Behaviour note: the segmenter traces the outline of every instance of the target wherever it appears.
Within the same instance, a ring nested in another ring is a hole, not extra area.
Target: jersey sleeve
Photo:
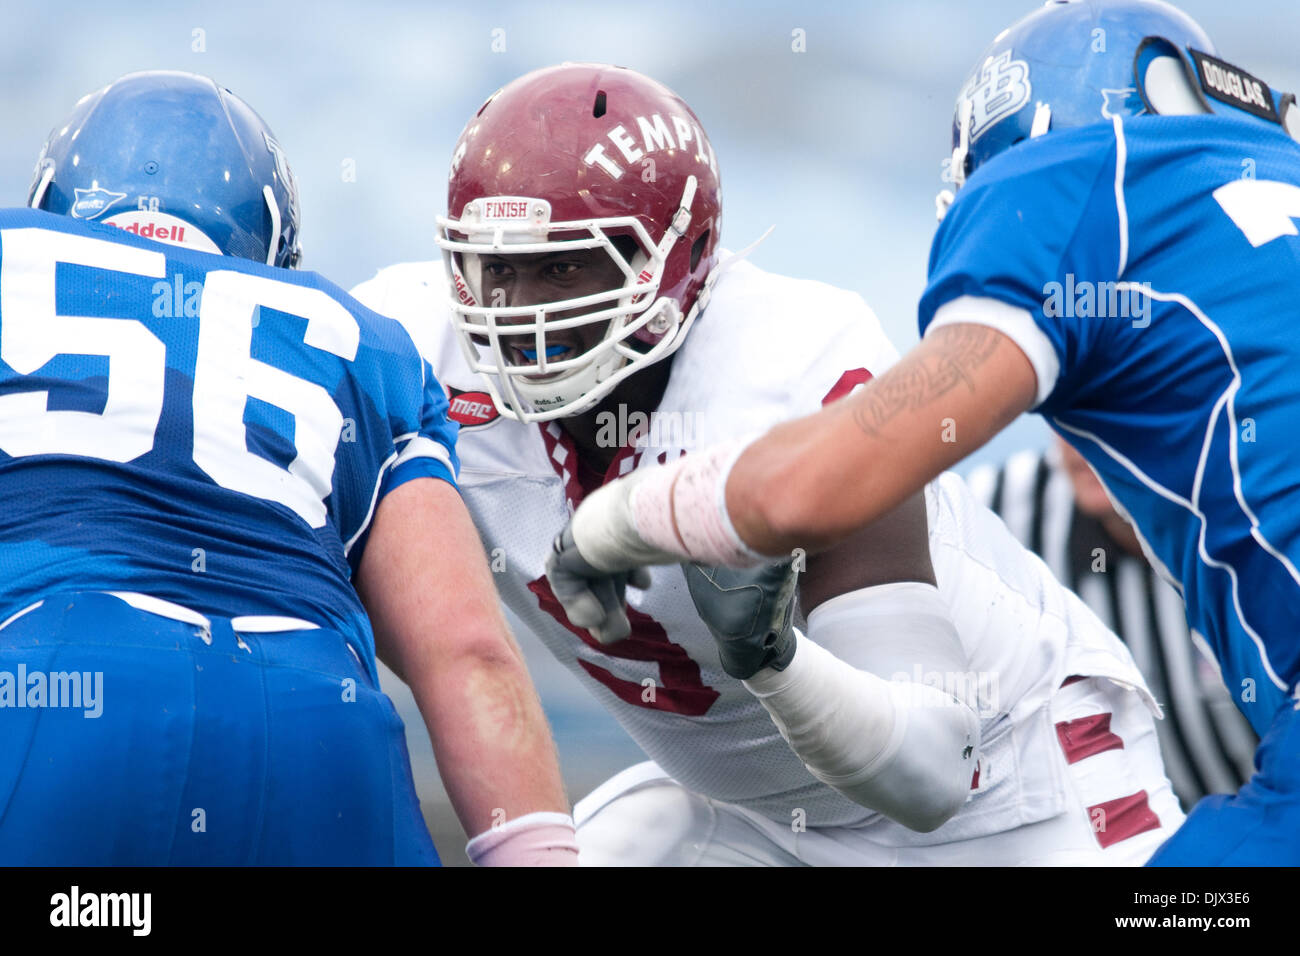
[[[707,409],[707,414],[692,414],[694,446],[755,437],[779,423],[813,413],[884,372],[898,357],[874,313],[859,294],[820,282],[769,273],[744,260],[731,267],[715,288],[707,310],[692,328],[685,346],[675,355],[667,401],[673,409]]]
[[[335,506],[346,555],[355,573],[365,550],[372,521],[384,497],[405,483],[421,477],[440,479],[457,489],[460,464],[456,448],[458,425],[448,417],[449,403],[443,386],[408,331],[398,322],[355,300],[355,306],[363,324],[363,352],[358,358],[352,401],[356,408],[346,416],[357,422],[350,431],[347,424],[339,445]]]
[[[1030,360],[1038,379],[1036,406],[1043,412],[1075,389],[1107,338],[1106,325],[1089,308],[1075,309],[1076,295],[1104,296],[1124,272],[1127,243],[1123,201],[1123,140],[1114,127],[1101,125],[1056,133],[1003,154],[978,171],[946,215],[932,245],[927,286],[919,305],[920,334],[943,325],[968,322],[994,327],[1014,340]]]
[[[445,391],[434,375],[427,361],[423,361],[424,381],[423,401],[417,430],[396,436],[394,441],[396,457],[386,473],[380,486],[379,500],[395,488],[415,478],[430,477],[441,479],[457,487],[459,463],[455,448],[458,425],[448,418],[449,402]]]
[[[790,408],[798,414],[810,413],[850,394],[873,378],[882,374],[898,360],[898,352],[888,338],[876,315],[859,294],[845,290],[828,290],[818,310],[824,315],[834,316],[834,325],[821,334],[808,337],[815,347],[804,359],[804,368],[790,380],[791,392],[789,399]]]
[[[385,473],[379,492],[380,499],[396,487],[418,477],[436,477],[457,486],[459,463],[455,449],[458,425],[448,418],[449,404],[446,391],[435,375],[431,362],[435,353],[432,321],[437,293],[442,292],[440,266],[436,263],[403,263],[381,269],[376,275],[353,288],[350,293],[362,305],[396,322],[410,339],[420,357],[423,393],[419,419],[414,428],[395,428],[394,446],[397,456]]]

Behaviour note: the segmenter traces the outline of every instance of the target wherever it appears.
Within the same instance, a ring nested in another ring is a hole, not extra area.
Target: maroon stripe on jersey
[[[1065,679],[1060,686],[1063,688],[1075,683],[1088,679],[1085,675],[1072,675]]]
[[[580,458],[576,445],[569,434],[555,421],[538,423],[549,462],[564,484],[566,498],[571,508],[576,509],[589,493],[631,472],[640,462],[640,456],[647,451],[634,443],[641,433],[640,429],[628,436],[629,443],[620,447],[604,472],[598,472]],[[666,463],[667,451],[658,455],[659,464]]]
[[[591,677],[604,685],[622,701],[635,706],[693,717],[704,715],[720,694],[709,687],[668,687],[656,688],[621,679],[606,670],[580,658],[576,661]],[[698,676],[694,682],[699,684]]]
[[[569,435],[554,421],[539,424],[548,459],[556,473],[562,479],[567,500],[570,506],[576,509],[586,495],[578,477],[577,450]]]
[[[1060,744],[1069,765],[1102,752],[1115,749],[1123,749],[1124,745],[1122,739],[1110,730],[1111,713],[1104,713],[1056,723],[1055,727]]]
[[[1096,838],[1103,849],[1137,835],[1160,827],[1159,819],[1150,808],[1147,791],[1143,790],[1131,795],[1090,806],[1088,812]]]

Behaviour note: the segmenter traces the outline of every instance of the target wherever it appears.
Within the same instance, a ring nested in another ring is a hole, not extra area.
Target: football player
[[[461,822],[471,834],[470,857],[484,863],[575,863],[576,844],[545,719],[495,600],[489,572],[456,489],[455,432],[441,387],[399,324],[369,312],[316,274],[297,272],[299,213],[295,182],[277,139],[245,102],[202,76],[161,72],[130,74],[82,99],[44,145],[26,209],[0,211],[0,488],[7,503],[0,525],[0,857],[4,864],[437,864],[414,791],[401,721],[377,684],[375,650],[413,687]]]
[[[929,283],[918,308],[924,341],[889,373],[823,415],[784,426],[743,451],[736,445],[692,456],[641,484],[615,486],[578,513],[559,572],[588,562],[609,571],[679,558],[744,563],[793,548],[827,545],[885,513],[944,467],[979,446],[1022,412],[1034,408],[1087,459],[1140,534],[1145,552],[1185,598],[1188,622],[1212,647],[1239,708],[1261,737],[1256,776],[1236,795],[1204,798],[1153,862],[1164,864],[1300,864],[1300,718],[1296,714],[1300,671],[1300,484],[1295,475],[1294,435],[1300,422],[1300,339],[1295,334],[1300,251],[1294,219],[1300,215],[1300,117],[1295,98],[1221,59],[1200,26],[1167,4],[1137,0],[1053,3],[1001,32],[979,61],[957,102],[952,170],[959,189],[933,242]],[[954,422],[957,442],[940,441],[941,421]]]
[[[808,640],[790,625],[793,580],[783,567],[754,577],[692,567],[655,569],[622,631],[587,627],[566,612],[544,574],[543,551],[576,506],[616,477],[695,456],[697,448],[833,403],[892,364],[896,354],[860,297],[824,284],[772,275],[719,248],[721,204],[717,158],[695,113],[665,86],[625,68],[572,63],[528,74],[496,93],[471,119],[452,154],[447,215],[439,221],[444,261],[392,266],[354,291],[362,301],[417,328],[461,428],[462,492],[494,562],[503,601],[608,708],[652,759],[605,784],[579,806],[579,842],[587,862],[620,864],[1115,863],[1142,861],[1182,818],[1159,759],[1148,694],[1126,651],[952,476],[946,476],[834,552],[808,559],[801,585]],[[820,674],[818,727],[773,724],[763,703],[782,696],[790,661]]]

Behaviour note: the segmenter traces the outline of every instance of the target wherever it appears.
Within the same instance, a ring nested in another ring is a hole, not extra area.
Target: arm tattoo
[[[974,384],[971,374],[988,360],[998,346],[1002,334],[989,327],[972,324],[958,324],[937,331],[926,354],[906,356],[897,366],[869,385],[854,411],[854,418],[861,431],[878,438],[883,427],[902,412],[921,408],[962,383],[973,390]]]

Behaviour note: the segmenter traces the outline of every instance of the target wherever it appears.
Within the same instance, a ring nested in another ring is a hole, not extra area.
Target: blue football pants
[[[138,609],[104,592],[53,595],[0,629],[0,865],[437,865],[438,860],[415,794],[401,719],[340,633],[323,628],[256,633],[235,630],[230,619],[210,618],[207,627]]]
[[[1178,831],[1157,850],[1147,865],[1156,866],[1300,866],[1300,714],[1290,702],[1280,706],[1256,753],[1256,774],[1234,795],[1211,795],[1199,801]]]

